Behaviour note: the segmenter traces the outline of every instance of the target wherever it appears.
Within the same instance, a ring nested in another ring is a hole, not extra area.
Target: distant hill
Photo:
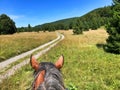
[[[35,26],[35,28],[37,28],[41,30],[49,30],[47,31],[52,30],[52,31],[55,30],[61,30],[65,29],[63,30],[72,29],[72,27],[75,22],[77,18],[80,18],[78,17],[72,17],[74,18],[69,18],[56,21],[49,23],[47,23],[40,25]]]
[[[92,11],[80,17],[76,17],[64,19],[56,21],[49,23],[45,23],[40,25],[36,25],[35,28],[34,26],[32,30],[35,31],[41,31],[39,30],[44,31],[51,31],[60,30],[64,30],[73,29],[76,23],[81,25],[81,28],[84,30],[94,29],[92,30],[99,28],[100,26],[104,26],[107,22],[108,23],[111,18],[112,14],[112,11],[111,6],[107,6],[105,7],[99,8]]]

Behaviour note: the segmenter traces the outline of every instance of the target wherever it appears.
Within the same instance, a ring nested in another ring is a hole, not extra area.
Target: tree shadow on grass
[[[104,49],[105,46],[105,44],[96,44],[97,48],[102,49],[100,48]],[[105,51],[106,50],[104,50],[104,51]]]
[[[104,48],[106,48],[106,44],[102,44],[98,43],[97,45],[96,43],[96,46],[98,49],[102,49],[103,51],[108,53],[107,49]]]
[[[119,55],[119,53],[117,53],[108,49],[106,45],[107,44],[96,44],[97,48],[105,50],[103,51],[105,52],[113,54]]]
[[[107,49],[105,49],[106,45],[107,44],[102,44],[98,43],[97,45],[96,43],[96,46],[98,49],[102,49],[103,51],[108,53]]]

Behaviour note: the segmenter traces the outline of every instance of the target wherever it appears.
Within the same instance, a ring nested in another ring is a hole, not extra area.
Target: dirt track
[[[58,37],[55,39],[49,42],[34,49],[27,52],[14,57],[9,59],[5,61],[0,63],[0,70],[4,68],[8,65],[20,59],[21,58],[23,58],[27,56],[40,49],[44,48],[46,49],[44,49],[36,54],[35,57],[36,58],[40,57],[40,56],[48,51],[53,47],[59,42],[64,39],[64,35],[57,33]],[[15,73],[15,71],[19,69],[23,66],[29,63],[29,59],[27,59],[22,62],[14,66],[8,70],[6,71],[7,72],[1,75],[0,76],[0,82],[2,82],[2,80],[7,78]],[[50,46],[46,48],[45,48],[46,46]]]

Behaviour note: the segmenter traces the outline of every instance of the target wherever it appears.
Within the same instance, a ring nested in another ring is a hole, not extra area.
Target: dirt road
[[[57,33],[58,37],[55,39],[49,42],[34,49],[27,52],[14,57],[9,59],[5,61],[0,63],[0,70],[4,68],[8,65],[20,59],[21,58],[23,58],[27,56],[40,49],[44,48],[46,49],[44,49],[36,54],[35,57],[36,58],[40,57],[40,56],[48,51],[62,40],[64,39],[64,35],[63,35],[59,33]],[[6,73],[0,75],[0,82],[2,82],[2,80],[7,78],[15,73],[15,71],[19,69],[23,66],[29,63],[29,59],[27,59],[22,62],[14,66],[8,70],[7,69]],[[46,46],[47,48],[45,48]]]

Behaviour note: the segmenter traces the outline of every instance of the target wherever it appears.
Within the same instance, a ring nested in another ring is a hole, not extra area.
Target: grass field
[[[24,33],[18,33],[11,35],[0,35],[0,62],[11,57],[19,54],[26,51],[31,50],[31,49],[43,44],[47,42],[56,38],[57,37],[55,32],[49,32],[51,33],[47,32],[38,32],[40,33],[34,32],[26,32]]]
[[[105,41],[108,36],[105,30],[97,30],[93,31],[91,30],[87,32],[86,33],[85,31],[83,35],[73,35],[72,31],[59,31],[65,35],[65,39],[58,44],[60,45],[58,45],[53,48],[47,53],[41,57],[40,56],[39,61],[46,61],[55,62],[61,54],[63,54],[65,58],[64,66],[63,67],[61,71],[62,71],[65,84],[65,86],[71,90],[120,90],[120,55],[117,55],[109,53],[104,52],[104,51],[101,46],[107,42]],[[33,75],[32,74],[33,70],[31,69],[30,65],[26,65],[28,66],[25,66],[20,70],[13,76],[12,77],[5,80],[4,80],[2,84],[0,84],[0,90],[25,90],[30,87],[33,79]]]

